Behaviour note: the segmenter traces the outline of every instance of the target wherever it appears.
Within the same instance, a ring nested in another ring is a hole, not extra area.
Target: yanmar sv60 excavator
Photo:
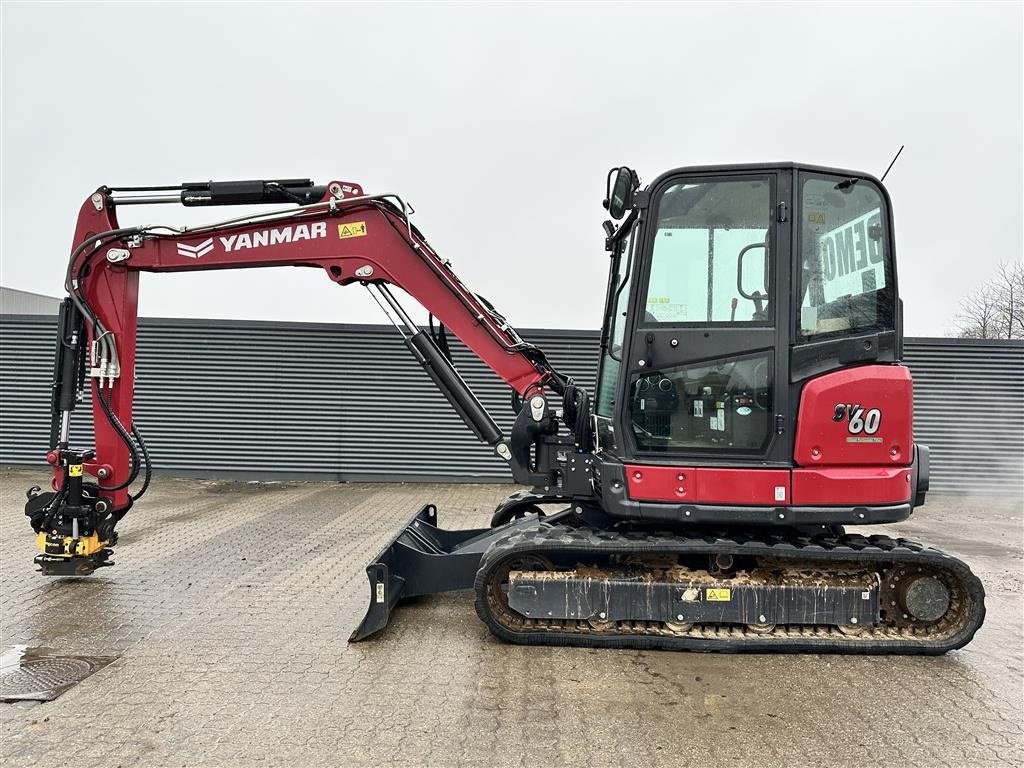
[[[100,187],[82,206],[67,271],[54,372],[50,461],[54,471],[51,491],[30,490],[26,508],[41,551],[35,561],[48,576],[87,575],[109,562],[120,522],[150,484],[150,455],[132,416],[139,273],[288,265],[318,268],[334,283],[366,286],[401,333],[408,347],[476,436],[508,464],[515,482],[530,487],[499,504],[488,529],[451,531],[438,527],[437,509],[426,504],[368,567],[370,604],[353,641],[383,629],[395,604],[404,597],[472,587],[478,614],[495,635],[513,643],[733,651],[778,651],[939,654],[968,644],[984,618],[984,588],[964,563],[946,554],[902,539],[846,534],[844,526],[904,521],[926,499],[929,449],[913,442],[911,375],[901,363],[903,334],[889,197],[879,181],[863,173],[787,163],[683,168],[668,172],[643,189],[632,169],[612,169],[607,186],[606,246],[611,255],[597,392],[594,399],[523,339],[491,305],[467,288],[409,220],[410,209],[395,194],[366,194],[357,183],[298,180],[215,182],[151,188]],[[174,202],[187,206],[290,203],[289,207],[184,230],[160,226],[120,227],[115,213],[120,206]],[[449,361],[444,328],[455,335],[511,387],[515,422],[505,436]],[[70,416],[89,382],[97,446],[87,451],[69,447]],[[429,329],[419,329],[389,287],[400,287],[433,315]]]

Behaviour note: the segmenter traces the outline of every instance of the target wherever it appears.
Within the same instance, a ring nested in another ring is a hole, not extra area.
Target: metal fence
[[[160,471],[195,475],[395,481],[509,481],[507,466],[474,438],[412,358],[392,327],[268,322],[144,319],[139,323],[136,416]],[[917,439],[932,446],[932,488],[941,491],[1020,493],[1024,482],[1024,344],[908,338],[905,357],[915,377],[915,427]],[[38,465],[47,448],[49,396],[55,321],[52,317],[0,316],[0,385],[3,397],[0,424],[0,464]],[[593,392],[597,358],[597,332],[537,330],[522,335],[544,349],[553,363]],[[508,387],[461,345],[453,342],[452,353],[458,369],[507,434],[512,419]],[[83,405],[73,419],[74,444],[92,445],[90,410]]]

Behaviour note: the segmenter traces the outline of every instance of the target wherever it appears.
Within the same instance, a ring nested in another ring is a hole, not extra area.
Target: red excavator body
[[[54,466],[50,491],[31,490],[26,508],[41,551],[35,560],[44,574],[85,576],[110,563],[118,525],[151,483],[151,457],[132,413],[139,273],[290,265],[320,269],[337,285],[361,284],[372,292],[410,350],[475,435],[509,465],[513,480],[528,487],[500,503],[488,528],[450,532],[438,526],[436,507],[426,504],[367,568],[371,603],[354,641],[382,629],[399,600],[416,595],[473,587],[478,615],[496,635],[513,642],[710,650],[941,653],[969,642],[984,616],[983,589],[964,563],[904,540],[846,533],[843,526],[901,521],[925,501],[929,451],[912,440],[912,378],[904,366],[891,208],[883,186],[867,174],[791,164],[677,168],[642,189],[634,172],[620,167],[609,174],[605,231],[611,256],[598,386],[594,400],[462,282],[409,219],[409,208],[395,195],[369,195],[351,181],[317,186],[307,180],[215,182],[146,188],[102,187],[87,199],[80,212],[59,323],[48,461]],[[294,204],[193,229],[119,226],[119,206],[161,203],[187,205]],[[456,371],[446,350],[450,331],[510,385],[516,419],[505,436]],[[96,448],[72,448],[71,415],[86,383],[92,390]],[[389,287],[397,285],[431,313],[430,330],[418,329]]]

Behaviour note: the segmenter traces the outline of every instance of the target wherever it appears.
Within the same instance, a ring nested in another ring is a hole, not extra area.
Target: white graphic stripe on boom
[[[183,243],[176,243],[178,255],[191,258],[199,258],[209,253],[214,247],[214,243],[213,238],[209,238],[194,246],[190,246]]]

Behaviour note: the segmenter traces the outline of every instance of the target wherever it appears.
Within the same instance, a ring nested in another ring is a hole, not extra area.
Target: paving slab
[[[966,559],[986,585],[988,618],[972,645],[939,658],[696,654],[509,646],[493,638],[476,618],[469,592],[420,598],[398,607],[384,633],[361,644],[346,643],[369,599],[364,567],[399,526],[427,502],[436,503],[444,528],[483,527],[510,485],[280,483],[259,484],[156,478],[151,491],[123,523],[114,566],[85,579],[54,579],[33,572],[34,541],[22,511],[26,487],[44,480],[43,472],[0,472],[0,644],[50,648],[68,655],[118,657],[52,702],[0,704],[0,760],[5,767],[24,766],[524,766],[904,766],[1003,766],[1024,764],[1024,663],[1022,515],[1020,499],[929,496],[929,504],[905,524],[862,530],[916,538]]]

